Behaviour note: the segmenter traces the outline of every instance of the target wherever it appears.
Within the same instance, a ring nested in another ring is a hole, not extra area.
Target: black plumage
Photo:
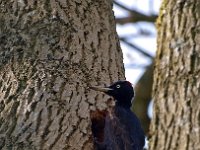
[[[134,97],[134,91],[132,86],[130,82],[126,81],[118,81],[108,87],[90,87],[94,90],[101,91],[113,97],[114,97],[116,105],[109,111],[95,112],[99,115],[97,115],[93,113],[92,120],[92,130],[94,138],[94,144],[96,149],[99,150],[143,150],[143,149],[145,142],[145,136],[139,120],[137,117],[130,109],[133,97]],[[102,136],[97,136],[100,135]]]

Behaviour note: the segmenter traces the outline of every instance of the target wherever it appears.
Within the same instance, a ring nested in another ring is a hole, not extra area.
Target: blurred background
[[[156,51],[156,31],[155,24],[159,11],[161,0],[115,0],[113,8],[116,20],[117,26],[117,31],[119,36],[124,59],[125,71],[126,79],[130,81],[134,85],[136,94],[134,100],[132,109],[140,119],[143,127],[147,136],[148,136],[149,130],[150,119],[152,118],[152,108],[153,104],[151,100],[151,95],[153,79],[153,64]]]

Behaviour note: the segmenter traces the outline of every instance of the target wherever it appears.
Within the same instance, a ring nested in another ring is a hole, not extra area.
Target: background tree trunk
[[[158,45],[157,54],[155,62],[154,83],[153,89],[154,109],[153,120],[151,124],[151,132],[152,136],[150,140],[150,150],[195,150],[200,149],[200,107],[199,103],[200,97],[200,35],[200,1],[198,0],[177,1],[171,0],[164,0],[163,3],[158,21]]]
[[[153,75],[153,69],[154,63],[153,63],[147,67],[145,72],[141,78],[140,78],[135,87],[135,96],[132,107],[133,110],[140,119],[141,124],[144,130],[146,135],[150,134],[149,133],[150,118],[148,115],[148,108],[152,98],[150,97],[152,97],[151,92],[152,94]]]
[[[0,149],[34,149],[59,150],[64,149],[71,150],[92,149],[92,146],[89,111],[97,109],[103,109],[108,106],[103,100],[107,99],[101,93],[89,90],[87,86],[111,82],[120,79],[124,79],[124,70],[122,60],[122,53],[119,44],[118,38],[116,33],[111,1],[104,0],[94,1],[86,0],[66,1],[59,0],[55,1],[13,0],[1,0],[0,3]]]

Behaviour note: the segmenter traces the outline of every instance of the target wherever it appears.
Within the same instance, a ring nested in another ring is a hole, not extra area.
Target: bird
[[[134,97],[134,90],[132,84],[128,81],[124,80],[120,80],[110,85],[105,87],[93,86],[89,87],[93,90],[103,92],[108,95],[114,98],[115,104],[111,109],[110,111],[97,111],[92,113],[92,131],[94,139],[94,146],[96,150],[143,150],[143,149],[145,142],[145,134],[143,130],[140,122],[138,118],[131,110],[132,101]]]

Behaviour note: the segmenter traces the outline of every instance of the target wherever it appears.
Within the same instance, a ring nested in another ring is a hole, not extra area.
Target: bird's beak
[[[106,92],[113,90],[113,89],[107,87],[103,87],[94,86],[90,87],[90,88],[97,91]]]

